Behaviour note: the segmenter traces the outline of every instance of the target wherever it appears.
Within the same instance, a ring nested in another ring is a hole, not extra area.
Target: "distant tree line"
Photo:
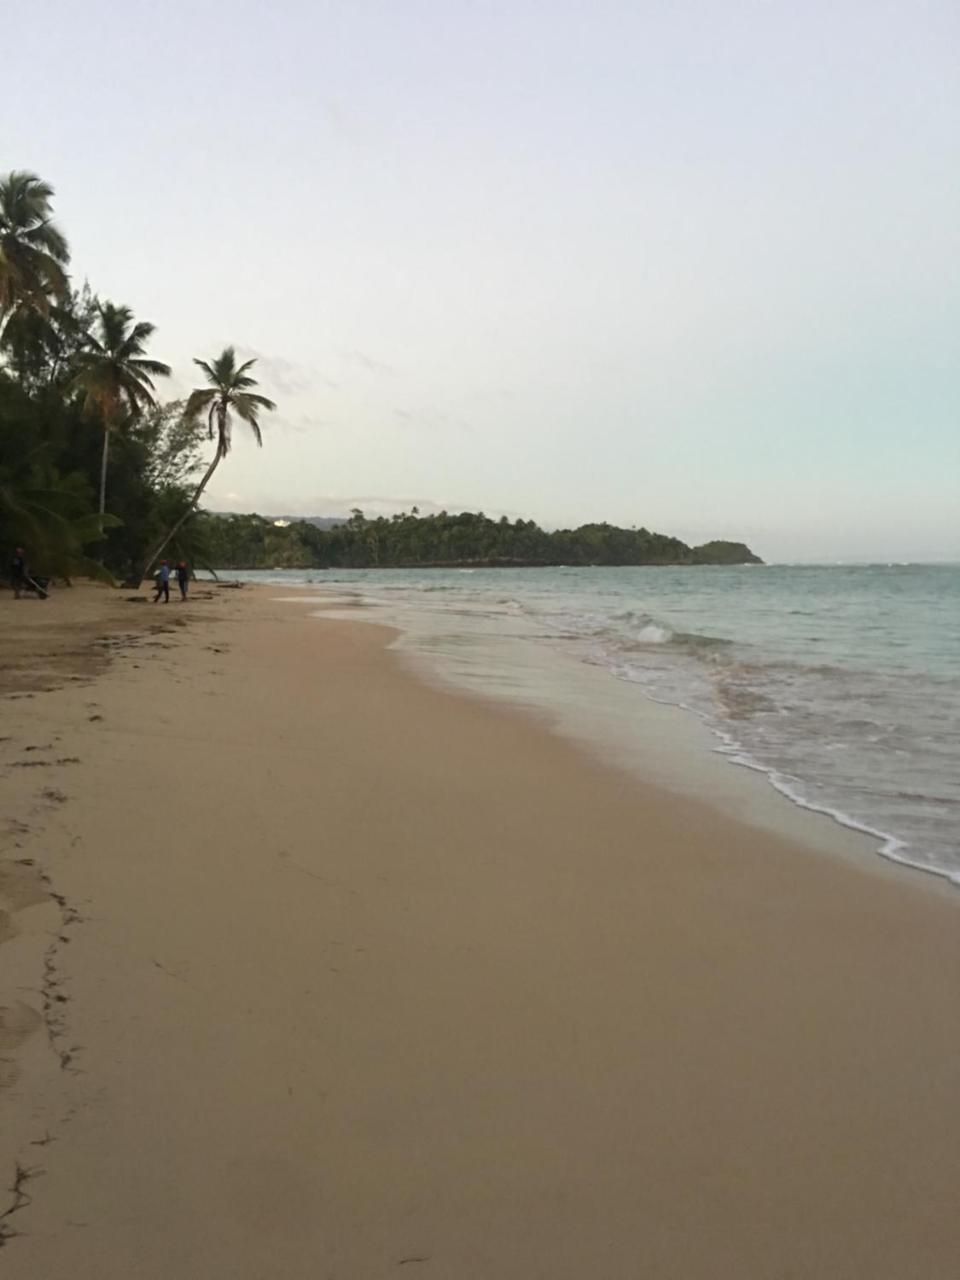
[[[675,538],[638,528],[624,529],[605,523],[586,524],[576,529],[547,532],[531,520],[492,519],[480,512],[421,516],[415,507],[412,512],[368,520],[358,509],[343,524],[323,531],[304,519],[281,525],[258,515],[203,515],[200,519],[200,534],[207,558],[217,569],[429,567],[504,567],[567,565],[671,565],[760,563],[758,558],[743,543],[716,541],[693,548]]]

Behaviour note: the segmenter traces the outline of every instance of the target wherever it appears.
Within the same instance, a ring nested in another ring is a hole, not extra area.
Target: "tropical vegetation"
[[[35,574],[64,578],[86,572],[138,584],[162,552],[202,565],[207,563],[198,504],[209,479],[230,448],[232,418],[240,418],[261,439],[259,415],[276,407],[256,390],[252,360],[239,363],[232,346],[209,361],[198,361],[207,383],[184,400],[160,402],[157,389],[171,368],[154,355],[155,326],[121,303],[101,298],[85,283],[77,288],[69,278],[69,242],[53,220],[53,187],[33,173],[16,171],[0,177],[0,543],[7,557],[14,546],[23,546]],[[213,460],[204,468],[203,437],[215,440]]]
[[[531,520],[492,519],[481,513],[441,513],[422,516],[416,511],[371,519],[356,508],[349,518],[327,530],[307,520],[277,521],[257,515],[203,515],[199,525],[208,557],[214,566],[225,569],[420,567],[484,566],[497,567],[568,565],[669,565],[757,563],[758,559],[743,543],[716,541],[692,548],[678,539],[639,528],[625,529],[605,523],[586,524],[576,529],[546,531]]]
[[[256,362],[254,358],[238,365],[234,347],[228,347],[210,363],[196,358],[193,362],[203,370],[208,385],[192,391],[184,409],[184,418],[189,424],[205,419],[209,439],[216,441],[213,457],[196,487],[187,507],[146,558],[141,572],[144,576],[167,545],[180,531],[197,510],[201,496],[220,462],[230,450],[232,442],[232,426],[234,414],[250,428],[258,446],[262,447],[262,434],[258,417],[262,410],[272,411],[277,407],[271,400],[252,390],[258,383],[248,372]]]
[[[146,407],[156,407],[153,378],[170,376],[170,366],[145,357],[146,344],[156,327],[147,321],[135,322],[130,308],[107,302],[97,304],[97,323],[85,332],[85,340],[76,357],[77,373],[70,388],[83,392],[85,409],[96,413],[102,421],[103,437],[99,492],[99,514],[105,513],[107,469],[110,435],[124,423],[139,417]]]
[[[69,291],[65,267],[70,259],[66,239],[52,221],[51,210],[52,188],[35,175],[22,171],[13,171],[0,181],[0,323],[8,323],[21,315],[33,312],[47,315],[56,300],[63,300]]]

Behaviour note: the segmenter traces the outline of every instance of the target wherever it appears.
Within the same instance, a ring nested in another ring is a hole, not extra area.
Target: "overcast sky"
[[[228,341],[257,356],[264,389],[280,403],[261,453],[241,438],[209,491],[213,508],[330,515],[359,504],[372,513],[415,503],[531,516],[550,526],[603,518],[687,537],[745,537],[766,558],[960,558],[960,7],[955,0],[588,0],[274,0],[270,3],[35,0],[5,9],[0,169],[31,168],[55,185],[57,218],[71,241],[75,275],[158,326],[153,354],[175,366],[175,390],[193,385],[192,355],[212,356]]]

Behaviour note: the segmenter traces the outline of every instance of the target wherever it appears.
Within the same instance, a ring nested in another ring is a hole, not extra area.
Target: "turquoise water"
[[[790,799],[874,834],[881,853],[960,882],[960,566],[877,565],[507,570],[340,571],[246,575],[290,583],[308,581],[405,615],[421,634],[468,637],[472,631],[521,637],[533,645],[559,646],[658,699],[687,708],[714,730],[718,747],[736,763],[760,769]]]

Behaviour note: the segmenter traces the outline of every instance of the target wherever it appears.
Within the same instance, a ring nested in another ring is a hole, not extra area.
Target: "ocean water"
[[[506,570],[335,571],[244,575],[280,583],[311,582],[326,592],[370,606],[415,635],[423,651],[454,655],[462,668],[489,660],[498,636],[526,646],[529,662],[546,646],[560,649],[657,699],[688,709],[713,731],[717,749],[734,763],[760,770],[788,798],[874,836],[878,853],[960,884],[960,565],[872,565]]]

